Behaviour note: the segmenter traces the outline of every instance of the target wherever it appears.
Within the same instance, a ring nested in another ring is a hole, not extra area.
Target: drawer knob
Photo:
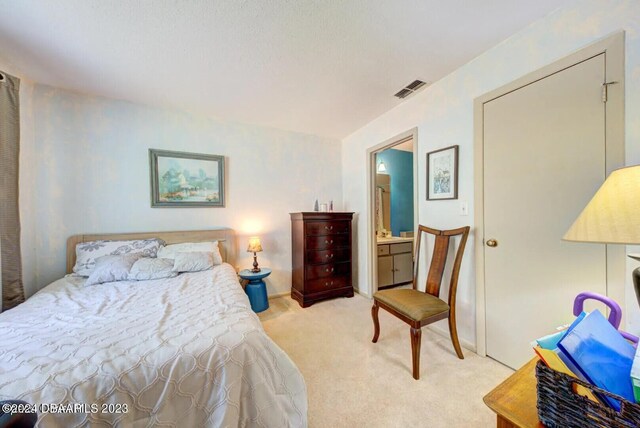
[[[333,228],[333,226],[325,226],[325,230],[332,230]]]
[[[325,286],[331,286],[333,285],[333,281],[329,282],[325,282]]]
[[[334,268],[332,267],[333,268],[328,269],[330,268],[326,268],[325,271],[325,272],[329,273],[330,272],[334,272]]]
[[[325,240],[325,244],[333,244],[334,242],[334,240],[330,240],[329,242],[329,240]]]
[[[327,258],[332,258],[335,256],[332,254],[328,254],[324,256]]]

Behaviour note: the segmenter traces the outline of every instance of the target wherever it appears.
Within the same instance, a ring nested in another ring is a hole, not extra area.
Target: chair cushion
[[[427,293],[411,289],[391,289],[389,290],[383,290],[379,291],[374,294],[374,299],[394,309],[413,320],[420,321],[435,315],[443,313],[449,310],[449,305],[440,299]]]

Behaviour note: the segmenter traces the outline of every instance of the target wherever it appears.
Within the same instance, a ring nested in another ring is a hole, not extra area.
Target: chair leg
[[[451,312],[448,319],[450,335],[456,353],[459,359],[465,359],[461,349],[458,338],[457,331],[456,321],[454,312]]]
[[[371,311],[374,327],[374,335],[372,341],[374,343],[376,343],[379,337],[380,329],[378,316],[379,308],[378,302],[374,300],[374,303],[371,309]]]
[[[421,328],[414,328],[412,326],[410,330],[411,334],[412,360],[413,370],[413,375],[414,379],[419,380],[420,370],[420,358],[421,336]]]

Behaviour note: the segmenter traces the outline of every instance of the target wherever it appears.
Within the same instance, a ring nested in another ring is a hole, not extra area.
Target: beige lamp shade
[[[263,250],[261,246],[260,238],[258,237],[253,237],[249,238],[249,243],[248,247],[247,252],[262,252]]]
[[[569,241],[628,244],[640,244],[640,165],[618,169],[612,172],[564,236],[563,239]]]

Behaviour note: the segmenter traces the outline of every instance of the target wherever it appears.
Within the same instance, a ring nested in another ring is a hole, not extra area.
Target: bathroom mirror
[[[376,173],[376,234],[379,235],[384,230],[391,232],[391,220],[390,216],[391,210],[391,176],[387,174]]]

